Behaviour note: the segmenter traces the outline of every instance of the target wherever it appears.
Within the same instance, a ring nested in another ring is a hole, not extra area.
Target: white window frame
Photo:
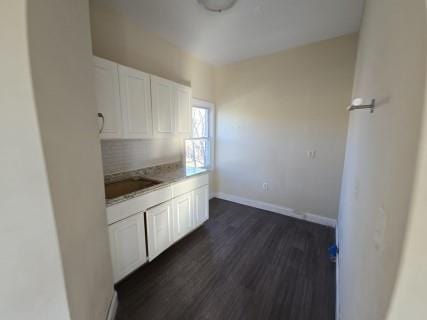
[[[215,135],[215,106],[213,103],[203,100],[195,98],[193,98],[192,101],[192,107],[208,109],[209,115],[209,124],[208,137],[210,149],[209,152],[210,159],[209,160],[209,165],[206,169],[212,170],[214,169],[214,165],[215,155],[214,153],[215,149],[215,143],[214,139]],[[192,133],[191,129],[191,133],[188,139],[193,139]],[[185,142],[184,144],[184,148],[185,148]],[[184,149],[184,154],[185,154],[185,150]]]

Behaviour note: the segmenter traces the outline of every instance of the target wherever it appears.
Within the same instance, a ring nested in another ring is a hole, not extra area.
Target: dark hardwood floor
[[[152,262],[142,267],[117,285],[119,304],[116,320],[151,319],[243,319],[332,320],[335,316],[335,265],[328,260],[327,247],[334,242],[334,230],[330,228],[218,199],[212,199],[210,203],[210,220],[202,226],[167,250]]]

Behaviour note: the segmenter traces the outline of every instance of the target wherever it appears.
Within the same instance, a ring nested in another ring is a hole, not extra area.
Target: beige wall
[[[424,0],[367,0],[360,37],[354,89],[353,96],[367,99],[374,98],[378,99],[378,108],[373,115],[362,111],[351,112],[339,218],[340,246],[340,313],[343,320],[364,319],[385,320],[401,257],[401,251],[410,208],[422,115],[424,105],[426,44],[425,5]],[[405,313],[400,314],[397,308],[392,319],[425,319],[425,312],[410,316]],[[423,204],[420,200],[416,206],[419,210]],[[401,287],[411,289],[411,285]]]
[[[219,67],[216,72],[217,100],[217,123],[215,191],[294,209],[299,212],[312,213],[332,218],[337,218],[340,185],[344,156],[348,114],[345,107],[349,104],[352,85],[357,42],[357,35],[350,35],[297,48],[271,55]],[[307,150],[316,150],[316,156],[313,160],[307,157]],[[263,192],[262,186],[263,182],[269,183],[269,192]]]
[[[50,188],[57,227],[70,312],[73,320],[104,320],[113,292],[112,268],[109,251],[100,146],[97,128],[96,110],[92,68],[92,61],[89,18],[89,8],[87,0],[59,1],[54,0],[28,1],[27,6],[30,56],[35,98]]]
[[[419,145],[419,154],[415,186],[412,198],[413,199],[408,224],[400,267],[388,319],[393,320],[409,319],[418,320],[425,319],[427,295],[426,291],[427,285],[427,256],[425,253],[426,248],[427,212],[427,114],[426,110],[427,106],[427,86],[426,91],[423,121],[423,133]]]
[[[25,0],[0,1],[0,57],[2,65],[0,75],[0,146],[1,150],[0,165],[2,172],[0,182],[0,284],[0,319],[17,320],[27,319],[42,320],[62,320],[69,319],[69,314],[56,229],[41,141],[32,86],[31,72],[28,56],[27,14]]]
[[[146,32],[139,23],[117,13],[107,7],[91,3],[91,19],[93,50],[94,54],[141,70],[192,86],[194,97],[218,103],[216,168],[218,173],[213,191],[228,193],[291,208],[303,212],[308,212],[336,218],[338,210],[338,202],[348,113],[344,110],[350,98],[356,47],[356,35],[348,36],[276,54],[218,68],[202,62],[151,32]],[[163,153],[148,161],[177,158],[176,150],[181,150],[182,146],[178,140],[176,148],[165,148]],[[306,155],[306,150],[317,150],[317,159],[309,160]],[[268,193],[261,192],[261,182],[268,182],[271,187]],[[140,140],[138,148],[150,153],[146,143]],[[225,138],[234,127],[234,141]],[[252,152],[255,146],[261,151]],[[233,117],[238,112],[240,120]],[[260,162],[268,165],[257,166]]]

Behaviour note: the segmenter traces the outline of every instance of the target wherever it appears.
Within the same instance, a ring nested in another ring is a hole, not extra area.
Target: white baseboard
[[[264,202],[254,200],[220,192],[209,195],[213,198],[215,197],[221,199],[230,201],[264,210],[269,211],[302,220],[304,220],[323,225],[335,228],[337,223],[335,219],[330,218],[310,213],[300,213],[293,209]]]
[[[108,311],[106,320],[114,320],[116,315],[118,304],[118,300],[117,293],[114,289],[110,305]]]

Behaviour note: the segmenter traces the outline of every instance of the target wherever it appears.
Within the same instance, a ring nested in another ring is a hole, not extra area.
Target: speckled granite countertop
[[[131,199],[160,188],[163,188],[175,182],[201,174],[207,173],[210,170],[198,168],[181,167],[179,162],[174,164],[170,164],[159,166],[136,170],[122,173],[105,176],[105,183],[111,183],[123,180],[125,179],[142,177],[158,181],[162,183],[140,190],[118,197],[111,199],[106,199],[106,207]]]

